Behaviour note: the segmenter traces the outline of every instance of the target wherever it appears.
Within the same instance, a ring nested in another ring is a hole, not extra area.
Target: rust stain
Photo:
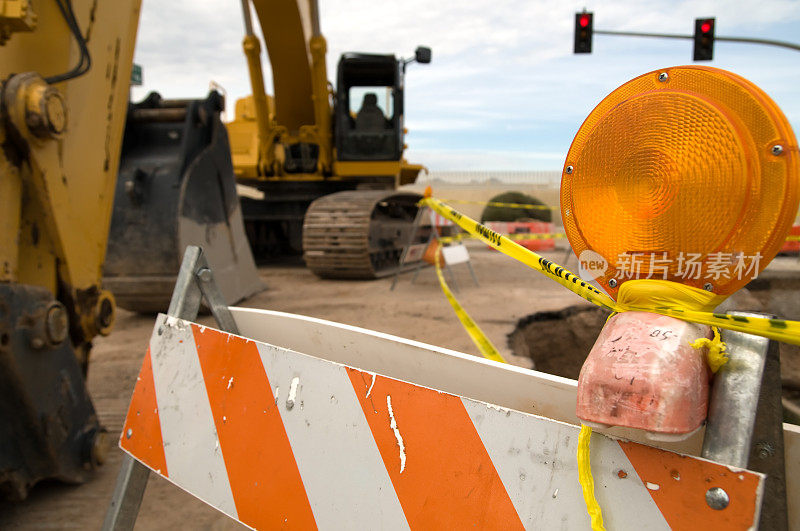
[[[87,44],[90,42],[93,27],[96,20],[96,12],[98,0],[94,0],[90,9],[89,16],[89,23],[87,27],[86,34],[84,38]]]
[[[105,159],[103,165],[103,171],[107,173],[110,167],[111,153],[110,145],[112,138],[112,128],[114,121],[114,114],[113,110],[115,95],[115,89],[118,78],[120,47],[120,40],[118,37],[115,42],[113,65],[111,72],[111,76],[107,106],[107,118],[105,140],[104,146],[105,154]]]

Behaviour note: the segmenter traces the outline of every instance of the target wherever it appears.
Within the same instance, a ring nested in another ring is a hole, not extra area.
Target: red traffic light
[[[713,60],[713,51],[715,36],[715,18],[700,18],[695,19],[694,44],[694,53],[693,57],[694,61],[706,61]]]
[[[575,34],[574,53],[591,53],[593,28],[593,12],[581,12],[575,13]]]

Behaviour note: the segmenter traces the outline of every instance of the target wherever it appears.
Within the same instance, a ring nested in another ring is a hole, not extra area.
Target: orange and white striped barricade
[[[244,524],[254,528],[388,528],[392,529],[533,528],[587,529],[589,521],[578,480],[576,454],[579,428],[575,413],[577,382],[355,327],[280,312],[230,308],[242,337],[163,315],[158,317],[119,442],[122,449],[158,474]],[[764,476],[671,451],[698,454],[703,435],[659,449],[641,444],[643,433],[616,429],[609,432],[632,440],[594,433],[591,459],[597,497],[610,529],[752,528],[758,523]],[[706,504],[706,493],[715,486],[723,489],[731,500],[725,509],[715,511]],[[787,463],[800,461],[800,432],[789,430],[787,437]],[[799,499],[796,480],[789,485],[790,518],[796,525]]]
[[[781,248],[779,253],[783,255],[794,255],[800,253],[800,225],[794,224],[790,230],[788,237]]]
[[[555,240],[553,235],[555,232],[555,226],[552,222],[534,221],[518,221],[510,222],[488,221],[483,223],[492,230],[498,233],[512,237],[515,235],[529,235],[530,239],[525,239],[517,240],[518,244],[532,251],[551,251],[555,249]],[[536,237],[537,234],[542,235],[551,235],[547,237]]]

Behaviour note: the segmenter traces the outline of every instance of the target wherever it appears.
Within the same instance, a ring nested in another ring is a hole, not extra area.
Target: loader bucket
[[[134,311],[145,313],[167,310],[184,249],[188,245],[196,245],[202,248],[215,274],[215,279],[228,304],[233,304],[263,289],[245,234],[241,211],[236,192],[228,137],[219,115],[224,106],[224,98],[213,90],[205,100],[164,100],[155,92],[142,101],[129,107],[104,269],[104,286],[113,293],[119,306]]]

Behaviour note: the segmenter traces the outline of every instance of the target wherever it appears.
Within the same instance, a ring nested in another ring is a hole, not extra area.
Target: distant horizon
[[[519,184],[551,187],[560,185],[561,177],[561,169],[554,170],[431,170],[427,173],[421,172],[414,184],[433,184],[440,183],[466,185]]]

